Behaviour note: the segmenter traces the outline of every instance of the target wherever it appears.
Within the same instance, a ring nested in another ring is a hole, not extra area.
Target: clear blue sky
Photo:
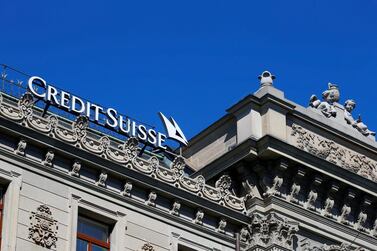
[[[0,40],[0,62],[10,65],[34,75],[38,75],[60,87],[107,106],[111,106],[124,113],[160,127],[160,122],[156,112],[161,111],[168,115],[173,115],[189,139],[222,116],[227,108],[248,94],[258,90],[257,76],[264,70],[268,69],[277,76],[274,86],[285,91],[286,97],[306,107],[311,93],[320,95],[330,81],[339,85],[341,89],[341,103],[350,97],[357,101],[356,115],[361,113],[365,122],[373,130],[377,130],[376,102],[377,68],[377,0],[350,1],[178,1],[34,1],[0,0],[1,35]]]

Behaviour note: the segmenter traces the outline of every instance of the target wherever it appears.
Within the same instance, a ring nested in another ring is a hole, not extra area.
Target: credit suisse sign
[[[185,146],[188,144],[187,140],[179,126],[173,118],[169,119],[160,112],[159,115],[166,130],[166,134],[157,131],[141,123],[124,116],[119,113],[113,108],[105,108],[103,107],[82,99],[68,92],[63,91],[49,84],[42,78],[37,76],[29,77],[28,84],[28,89],[34,97],[45,102],[49,105],[53,105],[76,115],[84,115],[93,122],[111,129],[112,130],[130,137],[137,137],[139,140],[157,148],[166,149],[165,140],[167,139],[171,139]]]

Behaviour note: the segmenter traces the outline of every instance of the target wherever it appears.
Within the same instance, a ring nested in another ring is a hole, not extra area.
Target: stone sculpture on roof
[[[345,103],[344,108],[345,106],[345,110],[344,114],[346,122],[351,125],[355,128],[361,133],[366,136],[373,135],[371,136],[375,136],[377,134],[374,132],[370,131],[366,125],[362,122],[360,114],[357,120],[354,119],[351,113],[356,106],[356,102],[353,100],[347,100]]]
[[[334,106],[334,103],[339,101],[340,97],[340,93],[337,85],[330,83],[328,83],[328,90],[326,90],[322,93],[323,101],[319,100],[316,95],[312,95],[310,99],[310,106],[314,108],[318,109],[327,117],[336,117],[337,113],[337,112]]]
[[[323,101],[319,100],[316,95],[311,95],[309,102],[309,106],[315,109],[320,111],[322,114],[328,118],[336,118],[342,115],[338,113],[343,110],[344,119],[346,123],[354,128],[363,135],[370,138],[374,139],[376,133],[368,129],[367,125],[364,124],[361,119],[361,116],[359,115],[358,119],[354,119],[352,112],[356,107],[356,102],[351,99],[346,100],[344,106],[343,106],[338,103],[340,99],[340,92],[338,86],[334,84],[330,83],[328,85],[328,89],[322,93]],[[343,121],[341,119],[337,121]]]

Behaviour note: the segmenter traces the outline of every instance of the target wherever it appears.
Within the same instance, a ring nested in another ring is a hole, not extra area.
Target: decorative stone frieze
[[[330,245],[324,244],[323,246],[319,247],[317,247],[309,248],[308,251],[364,251],[366,250],[360,247],[354,247],[349,244],[343,243],[339,245]]]
[[[257,214],[252,214],[252,221],[249,227],[250,235],[249,247],[258,246],[264,247],[279,246],[283,248],[291,250],[292,248],[292,240],[298,230],[298,223],[294,222],[290,222],[286,219],[279,218],[275,213],[271,213],[266,216],[262,216]]]
[[[373,181],[377,182],[377,162],[369,158],[364,155],[359,154],[344,147],[338,144],[333,141],[326,139],[298,125],[294,124],[293,123],[292,128],[291,136],[293,136],[295,141],[295,145],[302,150],[303,150],[328,161],[339,166]]]
[[[73,176],[79,177],[80,174],[79,174],[81,167],[81,162],[77,160],[75,161],[73,162],[75,163],[73,163],[71,171],[68,173]]]
[[[102,172],[99,176],[99,178],[97,182],[96,183],[97,186],[106,187],[106,181],[108,177],[108,174],[106,172]]]
[[[102,136],[98,141],[92,140],[86,137],[83,137],[81,140],[81,144],[83,148],[99,155],[103,157],[106,156],[101,154],[105,153],[108,148],[110,144],[110,139],[106,136]]]
[[[17,145],[16,150],[15,148],[15,153],[19,155],[23,156],[25,155],[25,151],[27,144],[26,140],[22,139],[21,139]]]
[[[122,145],[117,142],[113,142],[108,136],[95,137],[88,133],[89,125],[89,121],[87,117],[79,115],[71,125],[71,129],[66,123],[62,126],[56,116],[41,117],[34,111],[29,94],[25,94],[23,99],[15,106],[10,102],[5,101],[4,97],[0,93],[0,115],[9,119],[26,127],[30,127],[41,133],[63,141],[71,145],[107,159],[128,168],[136,170],[144,174],[176,187],[203,197],[211,201],[240,212],[245,211],[244,198],[233,195],[221,187],[213,187],[205,184],[205,180],[203,176],[199,176],[193,179],[182,174],[185,166],[184,160],[182,156],[177,156],[173,161],[171,168],[166,168],[161,166],[158,158],[153,156],[147,159],[138,156],[139,150],[139,141],[135,138],[128,138]],[[54,156],[54,152],[48,152],[42,163],[47,166],[52,166]],[[107,178],[104,175],[96,184],[102,187],[103,182],[99,181]],[[72,171],[68,174],[74,175]],[[118,144],[118,148],[113,146]]]
[[[338,245],[337,244],[333,244],[331,245],[325,244],[318,246],[311,246],[311,242],[307,239],[303,239],[301,242],[301,249],[299,250],[308,251],[365,251],[365,249],[360,247],[356,247],[350,244],[346,243],[342,243]]]
[[[54,151],[50,150],[46,153],[45,158],[42,162],[43,165],[51,167],[53,165],[53,161],[54,157],[55,156]]]
[[[57,221],[53,218],[52,213],[49,207],[45,205],[40,205],[35,212],[31,212],[30,221],[29,234],[28,238],[33,240],[37,245],[48,248],[56,247],[58,226],[57,225]]]
[[[180,212],[179,214],[179,211],[181,207],[181,203],[178,201],[174,201],[173,206],[172,204],[172,209],[170,211],[171,214],[174,215],[179,216]]]

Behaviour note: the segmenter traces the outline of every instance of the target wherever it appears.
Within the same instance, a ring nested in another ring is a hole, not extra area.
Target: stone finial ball
[[[273,75],[268,71],[264,71],[260,76],[258,76],[259,81],[260,80],[261,87],[267,86],[271,86],[273,85],[273,81],[276,77]]]

